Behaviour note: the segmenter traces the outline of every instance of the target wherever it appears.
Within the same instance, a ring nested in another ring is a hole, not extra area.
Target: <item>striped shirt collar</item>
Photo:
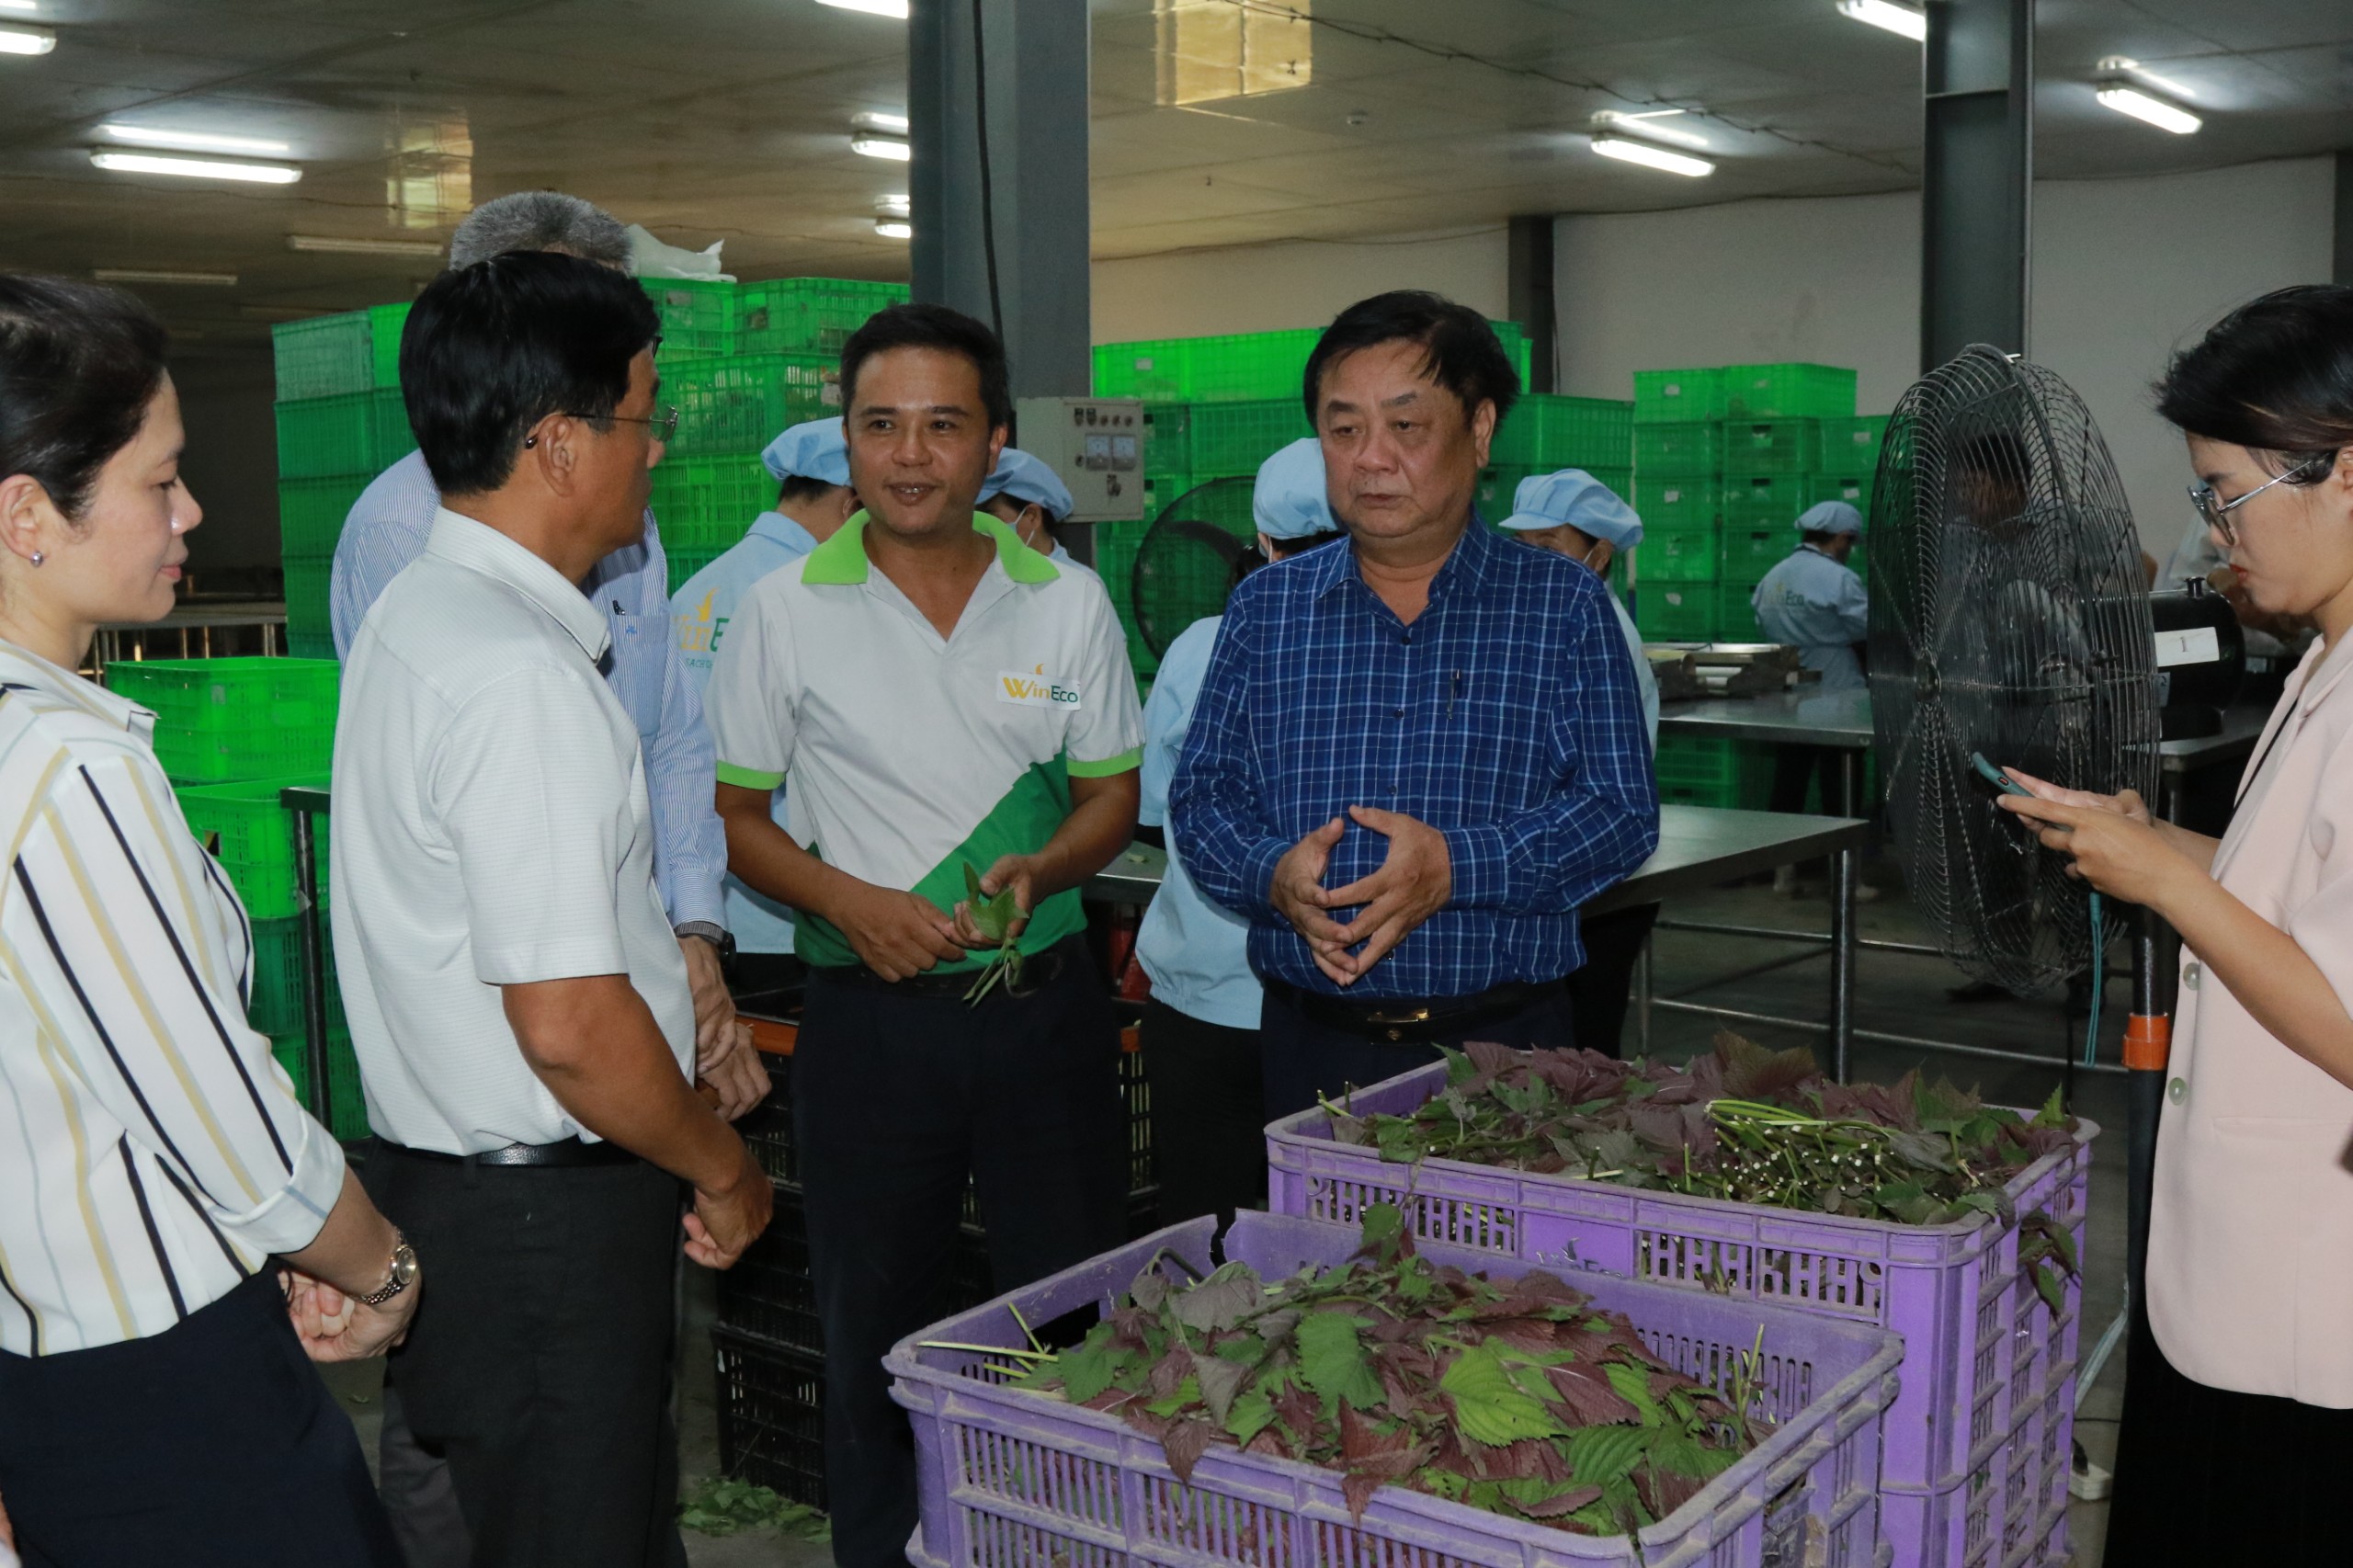
[[[63,669],[17,645],[0,639],[0,687],[14,686],[28,687],[67,702],[142,738],[150,737],[155,719],[154,713],[94,682]]]
[[[1488,564],[1499,543],[1472,514],[1460,540],[1430,584],[1430,597],[1433,602],[1459,581],[1466,590],[1474,590],[1485,581]],[[1328,548],[1312,550],[1302,559],[1305,569],[1319,574],[1311,590],[1319,598],[1348,581],[1362,582],[1353,537]]]
[[[511,585],[547,612],[581,647],[592,664],[602,659],[609,647],[611,632],[605,616],[576,585],[567,581],[554,567],[506,535],[477,520],[443,507],[437,509],[426,552]]]

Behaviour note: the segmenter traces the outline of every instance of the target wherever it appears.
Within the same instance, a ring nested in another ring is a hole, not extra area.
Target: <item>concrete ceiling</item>
[[[270,319],[406,296],[434,269],[431,258],[292,254],[288,234],[444,241],[449,217],[392,210],[389,185],[398,173],[463,175],[474,199],[529,186],[572,189],[692,248],[720,238],[738,275],[905,276],[905,247],[873,233],[875,198],[905,189],[904,168],[847,151],[852,114],[904,108],[904,24],[798,0],[40,0],[33,21],[57,29],[53,54],[0,61],[0,266],[74,273],[114,267],[235,273],[235,287],[140,286],[183,334],[183,352],[251,345]],[[1313,0],[1313,81],[1304,86],[1176,108],[1156,103],[1158,27],[1152,0],[1094,0],[1094,233],[1098,257],[1301,237],[1361,236],[1489,225],[1517,212],[1633,210],[1745,198],[1888,190],[1918,182],[1917,46],[1844,18],[1824,0]],[[2037,167],[2047,177],[2097,177],[2201,167],[2353,147],[2353,6],[2327,0],[2041,0]],[[100,172],[86,157],[106,120],[284,140],[306,176],[278,188]],[[1595,110],[1687,109],[1671,126],[1705,137],[1719,173],[1692,181],[1596,158],[1582,133]],[[2127,54],[2190,89],[2207,128],[2175,138],[2097,107],[2089,86],[2103,56]],[[2185,214],[2188,244],[2230,216]]]

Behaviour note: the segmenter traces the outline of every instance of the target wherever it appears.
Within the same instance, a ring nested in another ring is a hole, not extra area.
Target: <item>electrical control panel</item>
[[[1069,523],[1140,520],[1144,516],[1144,444],[1149,438],[1142,400],[1082,397],[1044,397],[1017,399],[1017,447],[1051,466],[1068,486],[1075,501]]]

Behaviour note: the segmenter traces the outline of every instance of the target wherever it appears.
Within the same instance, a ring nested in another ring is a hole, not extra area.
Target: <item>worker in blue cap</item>
[[[1576,559],[1606,581],[1615,556],[1638,545],[1644,532],[1638,514],[1605,484],[1583,470],[1569,469],[1523,479],[1516,491],[1513,512],[1497,526],[1517,535],[1522,542]],[[1631,653],[1653,755],[1656,751],[1659,712],[1659,692],[1634,621],[1614,592],[1608,597]]]
[[[858,508],[850,483],[843,423],[837,416],[799,424],[778,436],[761,454],[762,463],[779,485],[777,502],[754,519],[743,539],[684,583],[671,599],[673,621],[685,671],[700,694],[708,684],[724,632],[745,592],[769,574],[798,562],[837,531]],[[722,889],[728,925],[735,948],[730,976],[733,990],[743,997],[783,990],[799,982],[790,910],[750,888],[731,873]],[[771,813],[779,825],[788,825],[785,790],[781,785],[772,794]]]
[[[1266,1165],[1259,1035],[1261,990],[1246,959],[1249,921],[1203,896],[1185,871],[1181,846],[1171,840],[1165,879],[1144,915],[1136,941],[1136,955],[1153,983],[1141,1029],[1153,1076],[1153,1132],[1163,1224],[1215,1213],[1222,1223],[1264,1197]],[[1260,467],[1253,494],[1257,550],[1245,554],[1236,576],[1344,537],[1328,502],[1321,445],[1304,437],[1282,449]],[[1166,828],[1168,790],[1222,618],[1210,616],[1185,629],[1163,654],[1145,710],[1140,822],[1147,830]]]
[[[1574,559],[1606,580],[1615,557],[1640,543],[1644,530],[1638,514],[1607,485],[1583,470],[1569,469],[1523,479],[1516,491],[1513,512],[1497,525],[1525,543]],[[1576,1044],[1613,1056],[1618,1055],[1633,971],[1661,910],[1654,902],[1580,918],[1579,934],[1586,962],[1566,978]],[[1657,746],[1660,695],[1635,623],[1615,593],[1606,595],[1631,650],[1652,753]]]
[[[1024,542],[1062,567],[1078,565],[1052,534],[1051,527],[1063,521],[1074,507],[1074,500],[1065,483],[1051,466],[1035,456],[1007,445],[976,498],[979,508],[1010,526]]]
[[[1868,689],[1858,647],[1869,637],[1868,596],[1860,576],[1847,563],[1858,543],[1863,517],[1853,505],[1833,499],[1810,507],[1797,518],[1800,548],[1771,569],[1752,593],[1752,605],[1766,640],[1799,648],[1802,667],[1820,672],[1823,693]],[[1784,744],[1776,747],[1774,778],[1768,804],[1775,812],[1803,812],[1810,783],[1818,778],[1824,812],[1842,810],[1842,757],[1835,748]],[[1781,867],[1775,873],[1774,891],[1786,896],[1801,892],[1801,867]]]

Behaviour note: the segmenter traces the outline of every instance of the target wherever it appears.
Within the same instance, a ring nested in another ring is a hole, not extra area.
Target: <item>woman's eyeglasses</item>
[[[2338,454],[2331,452],[2305,460],[2227,503],[2221,501],[2212,485],[2201,482],[2188,487],[2188,494],[2200,518],[2211,528],[2220,533],[2226,546],[2236,545],[2236,531],[2228,515],[2277,484],[2297,480],[2335,462]]]

